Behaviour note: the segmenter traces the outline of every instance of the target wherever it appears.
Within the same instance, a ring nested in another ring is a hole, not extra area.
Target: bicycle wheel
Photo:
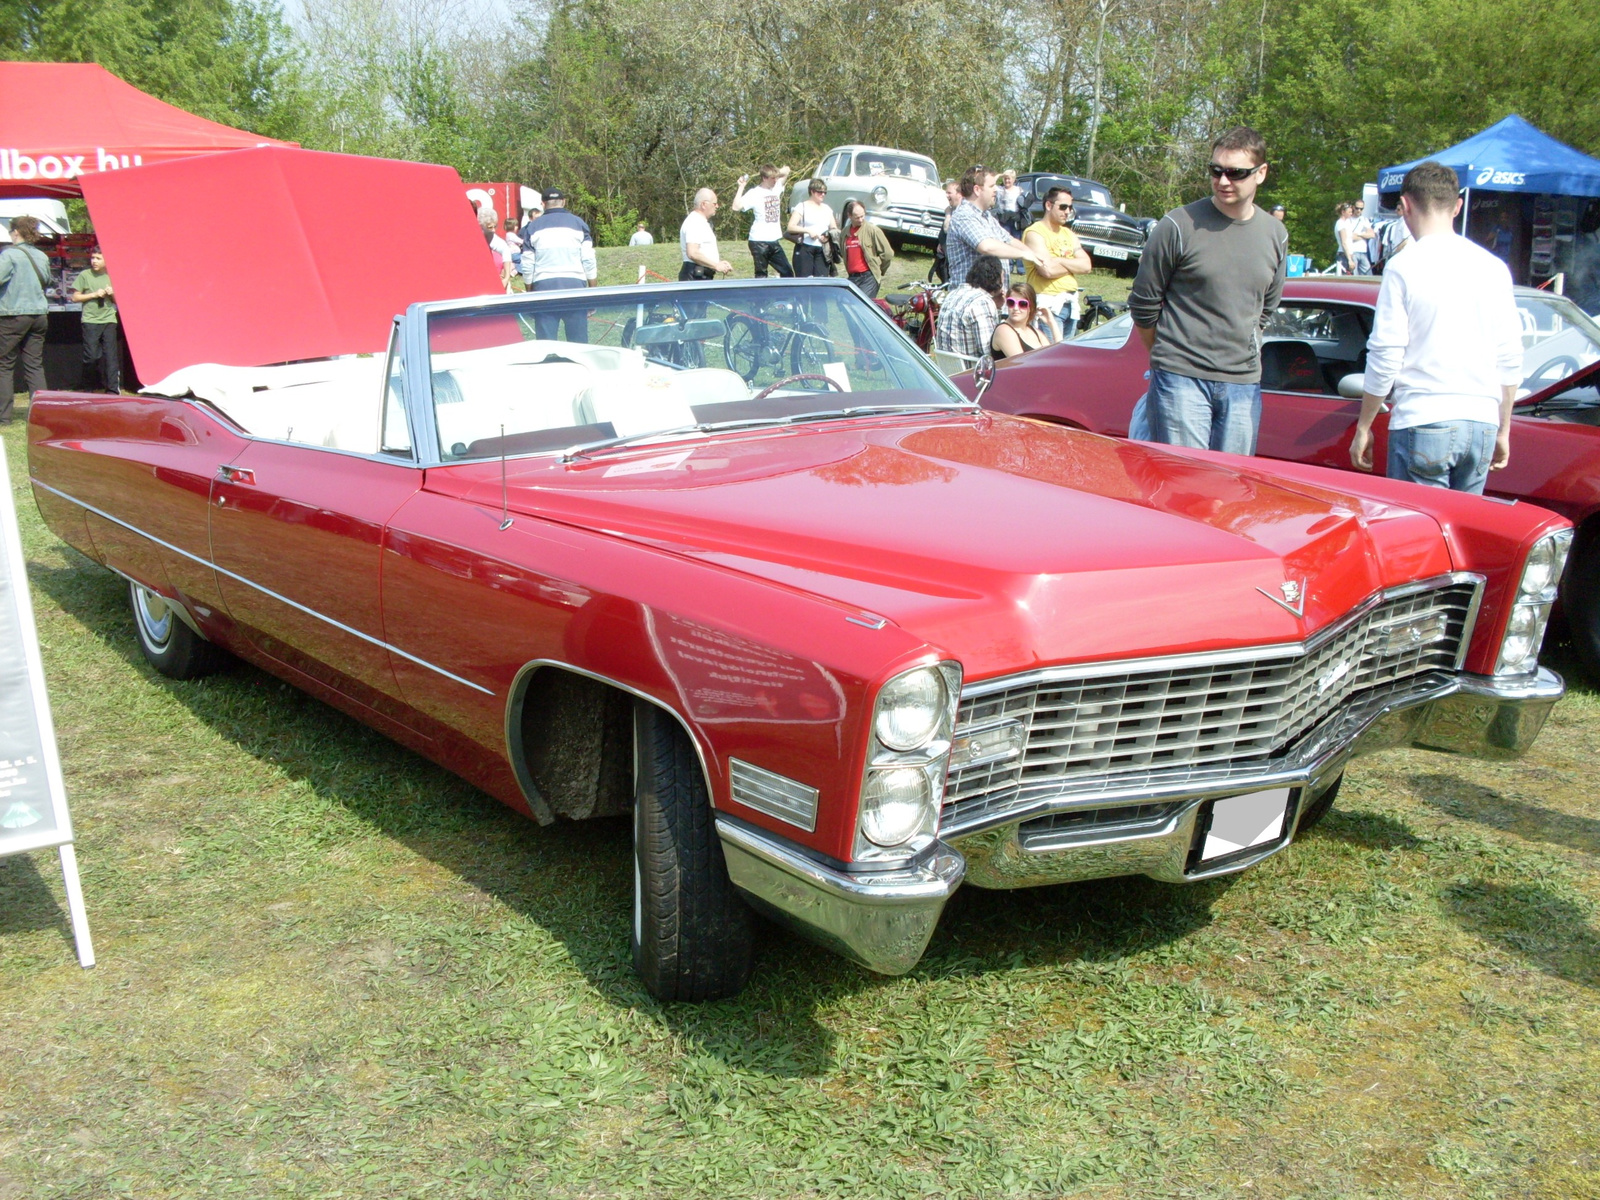
[[[802,321],[797,324],[789,349],[791,370],[795,375],[814,374],[825,374],[823,366],[834,358],[832,344],[823,326],[811,321]]]
[[[748,382],[754,382],[762,364],[764,330],[748,317],[737,316],[729,318],[723,341],[723,347],[727,366],[738,373]]]

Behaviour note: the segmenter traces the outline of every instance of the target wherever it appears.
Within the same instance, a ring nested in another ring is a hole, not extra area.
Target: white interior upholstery
[[[254,436],[365,453],[377,453],[380,431],[384,356],[348,356],[305,363],[260,367],[235,367],[204,363],[186,368],[143,390],[147,394],[180,397],[191,395],[210,403],[241,428]]]
[[[518,433],[610,422],[621,437],[695,423],[691,406],[745,400],[751,391],[739,374],[719,367],[679,371],[647,361],[641,350],[555,341],[537,340],[433,355],[433,392],[442,452],[459,455],[476,442]],[[350,356],[307,363],[260,367],[232,367],[205,363],[184,369],[145,389],[149,394],[179,397],[192,395],[211,404],[253,436],[371,454],[379,450],[386,359],[382,356]]]

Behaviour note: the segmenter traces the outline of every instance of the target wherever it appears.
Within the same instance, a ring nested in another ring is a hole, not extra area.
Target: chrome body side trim
[[[210,560],[176,546],[130,523],[42,482],[34,477],[29,477],[32,484],[146,539],[152,543],[230,578],[298,611],[323,622],[351,636],[387,651],[471,689],[487,695],[495,695],[494,691],[464,678],[381,639],[356,629],[234,572],[221,567]]]
[[[937,842],[916,863],[880,872],[847,873],[817,862],[768,832],[719,813],[715,822],[731,879],[754,907],[824,946],[876,972],[893,975],[907,972],[920,960],[945,905],[962,880],[964,864],[960,854]]]

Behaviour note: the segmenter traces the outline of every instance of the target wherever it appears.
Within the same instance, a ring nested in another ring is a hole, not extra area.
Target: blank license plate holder
[[[1187,866],[1189,874],[1201,869],[1207,872],[1255,857],[1265,849],[1279,847],[1287,842],[1301,794],[1301,788],[1280,787],[1207,801],[1200,807]]]

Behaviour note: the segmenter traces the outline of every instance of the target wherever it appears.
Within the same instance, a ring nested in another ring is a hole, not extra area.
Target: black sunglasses
[[[1265,163],[1252,167],[1228,167],[1215,163],[1209,163],[1209,171],[1212,178],[1217,179],[1225,176],[1230,180],[1236,182],[1242,181],[1266,165]]]
[[[1071,211],[1074,209],[1074,205],[1070,202],[1057,202],[1052,206],[1063,211]]]

